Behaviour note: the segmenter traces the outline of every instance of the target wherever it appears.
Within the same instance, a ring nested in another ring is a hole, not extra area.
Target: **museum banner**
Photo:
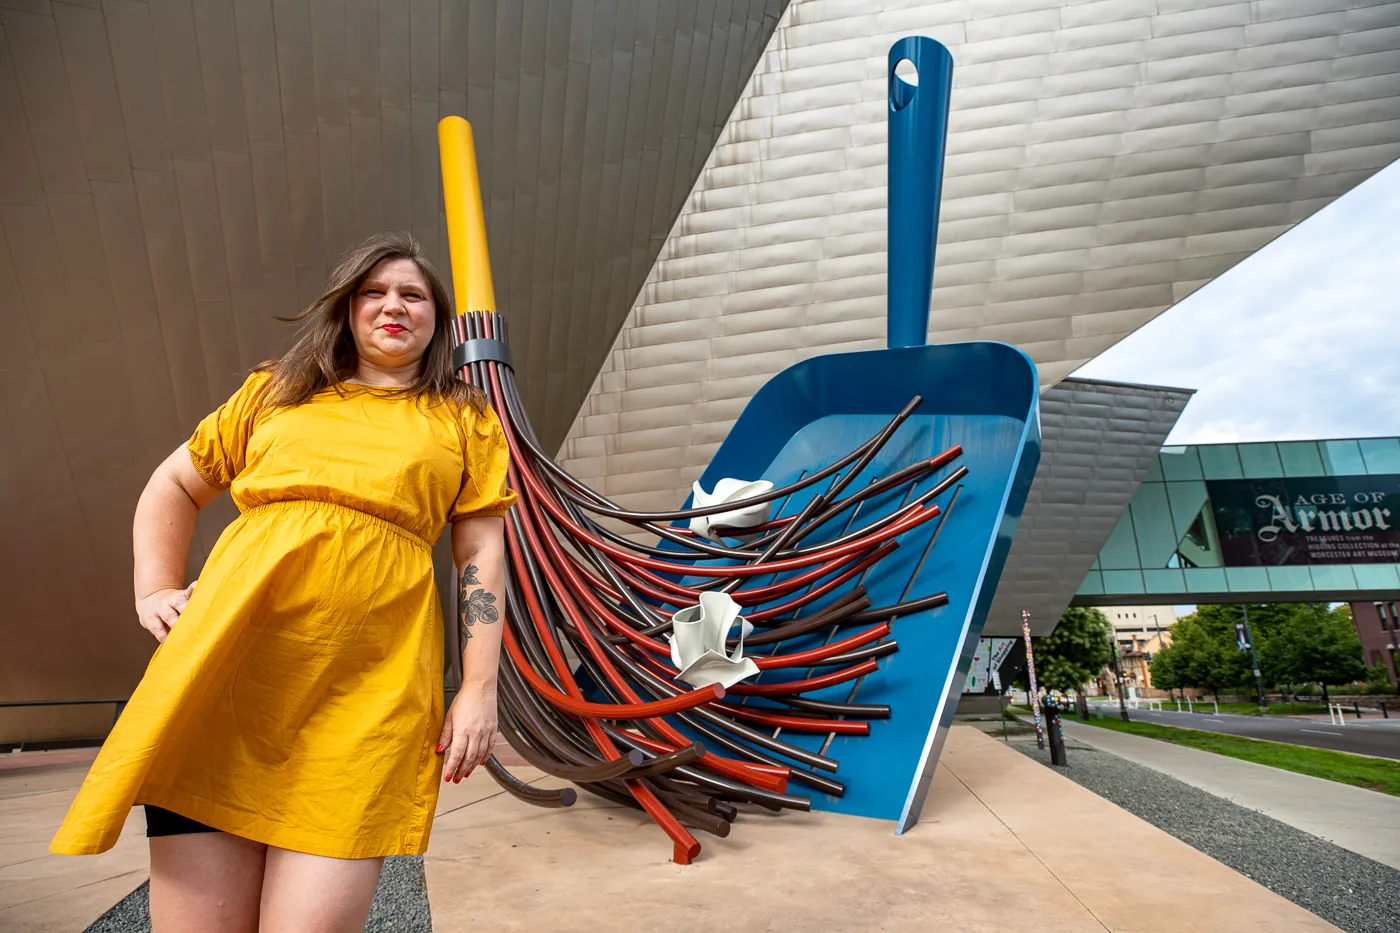
[[[1264,566],[1381,563],[1400,563],[1400,517],[1391,513],[1400,499],[1400,474],[1360,476],[1333,476],[1206,481],[1225,566]]]

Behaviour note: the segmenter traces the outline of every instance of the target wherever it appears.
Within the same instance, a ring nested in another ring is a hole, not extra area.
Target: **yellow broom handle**
[[[452,277],[458,313],[496,310],[473,133],[470,124],[461,117],[449,116],[439,121],[438,132]]]

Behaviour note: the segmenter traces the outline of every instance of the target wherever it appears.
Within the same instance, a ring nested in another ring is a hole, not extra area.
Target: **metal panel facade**
[[[1030,612],[1033,635],[1051,632],[1155,461],[1159,450],[1190,399],[1191,391],[1069,378],[1041,394],[1042,454],[983,633],[987,636],[1019,636],[1022,609]]]
[[[956,64],[930,337],[935,342],[989,339],[1016,343],[1032,356],[1049,386],[1400,155],[1400,3],[1117,0],[1102,3],[1055,0],[797,0],[790,5],[721,137],[560,453],[568,468],[630,508],[668,508],[680,501],[754,390],[783,367],[815,354],[885,345],[886,53],[898,37],[919,32],[946,43]]]
[[[576,412],[785,6],[785,0],[737,0],[716,4],[551,0],[443,3],[438,0],[262,0],[108,0],[88,4],[0,2],[0,383],[0,696],[16,699],[126,695],[150,656],[152,641],[135,623],[131,591],[130,524],[134,504],[151,469],[239,384],[249,367],[283,349],[291,334],[272,317],[294,313],[323,287],[328,269],[346,247],[384,227],[411,227],[440,266],[447,258],[435,134],[440,116],[464,114],[476,128],[500,305],[512,318],[525,397],[544,440],[557,446]],[[0,715],[0,741],[31,735],[95,734],[110,722],[110,709],[22,711]],[[233,511],[225,498],[201,519],[192,573]]]

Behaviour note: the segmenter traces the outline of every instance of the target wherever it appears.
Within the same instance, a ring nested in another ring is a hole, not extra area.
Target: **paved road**
[[[1400,760],[1400,718],[1383,719],[1367,717],[1357,720],[1348,716],[1344,726],[1331,725],[1326,719],[1316,720],[1288,717],[1271,717],[1234,714],[1189,713],[1166,710],[1128,709],[1130,720],[1191,728],[1196,730],[1237,735]],[[1117,714],[1117,704],[1094,704],[1095,710],[1109,714]]]

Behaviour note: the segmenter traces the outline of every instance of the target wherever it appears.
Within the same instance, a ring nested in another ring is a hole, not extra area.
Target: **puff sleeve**
[[[463,411],[464,471],[462,486],[449,515],[450,522],[471,517],[488,517],[503,516],[516,503],[517,493],[507,486],[507,471],[509,463],[509,448],[500,420],[490,404],[479,412],[468,404]]]
[[[202,420],[186,443],[195,469],[207,483],[220,490],[227,488],[245,467],[247,446],[259,411],[259,400],[271,374],[264,372],[253,372],[230,398]]]

